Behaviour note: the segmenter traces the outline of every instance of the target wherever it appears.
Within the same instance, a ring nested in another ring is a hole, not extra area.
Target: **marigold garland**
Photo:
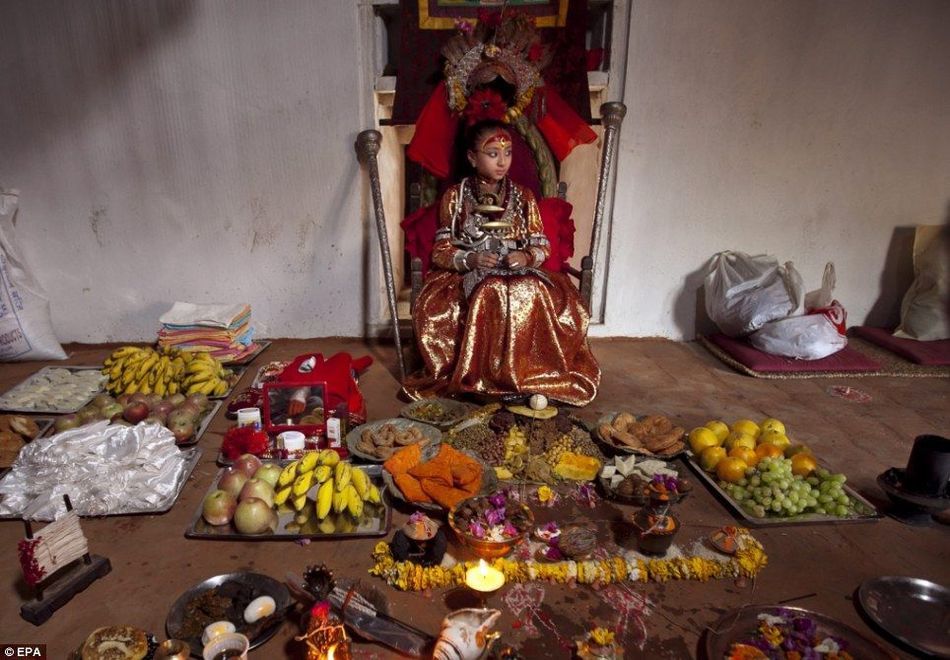
[[[734,557],[718,559],[697,556],[647,560],[615,556],[600,560],[550,562],[526,561],[502,558],[492,560],[491,565],[502,571],[507,582],[545,581],[559,583],[574,581],[583,584],[607,584],[629,580],[665,582],[672,579],[693,579],[705,582],[712,578],[741,577],[754,577],[767,563],[767,557],[761,544],[746,529],[738,529],[736,537],[738,549]],[[448,588],[464,584],[466,569],[478,565],[475,561],[459,562],[451,568],[425,567],[410,561],[397,562],[393,558],[387,542],[383,541],[376,545],[373,552],[374,564],[368,573],[382,578],[393,587],[405,591],[417,591],[432,588]]]

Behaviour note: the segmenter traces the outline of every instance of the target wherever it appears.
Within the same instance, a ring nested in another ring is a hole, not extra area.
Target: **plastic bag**
[[[825,268],[821,287],[803,296],[806,314],[793,316],[768,323],[749,337],[750,343],[756,348],[766,353],[792,358],[810,360],[821,359],[839,351],[847,345],[846,328],[846,311],[840,303],[832,298],[835,281],[834,263],[829,262]]]
[[[21,256],[16,245],[13,220],[18,207],[18,195],[16,191],[7,191],[0,189],[0,285],[0,361],[16,361],[58,359],[65,359],[66,355],[55,336],[51,324],[48,298]]]
[[[770,321],[787,317],[803,307],[803,285],[801,277],[790,262],[781,267],[774,257],[766,255],[751,256],[741,252],[726,251],[717,254],[713,260],[704,282],[705,302],[707,313],[723,333],[731,337],[740,337],[752,333]]]

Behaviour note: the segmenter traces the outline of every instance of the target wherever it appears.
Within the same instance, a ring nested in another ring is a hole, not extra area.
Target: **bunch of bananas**
[[[115,350],[104,362],[103,374],[109,377],[107,388],[114,395],[139,393],[163,396],[179,393],[188,395],[198,393],[214,396],[222,396],[228,389],[230,384],[227,380],[230,374],[217,359],[205,352],[190,352],[170,347],[157,350],[149,347],[124,346]]]
[[[331,509],[336,513],[347,512],[354,520],[359,520],[362,515],[365,502],[381,504],[381,493],[364,471],[340,460],[338,453],[330,448],[317,452],[306,453],[304,457],[285,466],[279,477],[274,502],[279,506],[289,501],[295,510],[300,511],[307,506],[307,494],[313,485],[318,485],[315,507],[317,519],[321,521],[328,517]]]

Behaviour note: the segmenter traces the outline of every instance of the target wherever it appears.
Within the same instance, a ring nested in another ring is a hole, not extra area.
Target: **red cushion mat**
[[[912,339],[899,338],[892,335],[892,331],[886,329],[867,326],[858,326],[851,329],[855,335],[890,351],[906,359],[921,365],[932,366],[950,366],[950,339],[930,341],[923,341]]]
[[[880,364],[848,346],[836,353],[818,360],[797,360],[765,353],[753,347],[744,340],[731,338],[721,334],[708,335],[707,339],[743,365],[756,372],[781,373],[832,372],[863,372],[876,371],[882,368]]]

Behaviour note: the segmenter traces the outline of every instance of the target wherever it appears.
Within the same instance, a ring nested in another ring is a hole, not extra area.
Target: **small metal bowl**
[[[191,654],[191,647],[187,642],[175,639],[167,639],[157,647],[153,656],[154,660],[188,660]]]
[[[527,537],[534,526],[534,516],[530,509],[523,504],[519,504],[527,514],[528,522],[525,530],[516,536],[502,541],[495,541],[484,539],[478,539],[460,528],[456,520],[455,515],[458,509],[469,500],[464,500],[451,509],[448,515],[448,521],[449,525],[462,545],[472,549],[476,556],[486,559],[493,559],[506,556]],[[509,502],[509,507],[516,503]]]

